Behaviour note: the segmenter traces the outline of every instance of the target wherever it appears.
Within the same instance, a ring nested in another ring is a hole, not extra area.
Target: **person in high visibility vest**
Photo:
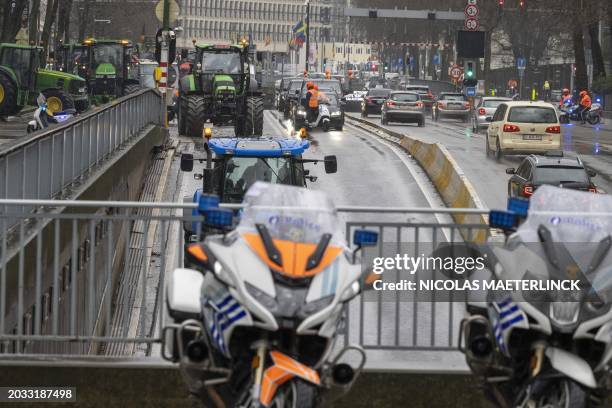
[[[308,109],[308,121],[311,122],[315,121],[318,114],[319,103],[318,99],[319,95],[317,86],[311,83],[311,87],[307,93],[306,97],[306,101]]]
[[[580,92],[579,112],[578,112],[582,120],[581,124],[585,124],[585,118],[584,114],[589,110],[592,104],[591,98],[586,90],[584,90]]]
[[[546,80],[543,85],[544,95],[544,97],[545,101],[549,101],[551,97],[551,88],[550,84],[548,80]]]

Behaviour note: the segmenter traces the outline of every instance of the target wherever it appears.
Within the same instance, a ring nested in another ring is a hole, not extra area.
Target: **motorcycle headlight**
[[[276,315],[278,311],[278,305],[275,298],[267,294],[251,284],[245,281],[245,285],[248,292],[254,299],[262,305],[274,315]]]

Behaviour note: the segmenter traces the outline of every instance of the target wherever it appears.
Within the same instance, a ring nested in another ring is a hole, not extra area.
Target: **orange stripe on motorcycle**
[[[273,399],[279,386],[291,379],[297,377],[320,386],[320,379],[318,373],[311,368],[306,366],[278,351],[272,351],[270,354],[274,364],[264,371],[260,396],[260,402],[265,406],[269,406]]]

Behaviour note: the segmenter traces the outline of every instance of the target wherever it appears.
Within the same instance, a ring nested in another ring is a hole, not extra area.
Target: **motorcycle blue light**
[[[204,216],[205,214],[205,223],[209,226],[217,228],[228,227],[232,225],[233,219],[233,212],[231,209],[219,208],[205,210]]]
[[[204,212],[210,209],[219,208],[220,199],[219,196],[212,194],[202,194],[199,199],[198,204],[198,209],[200,212]]]
[[[517,224],[517,217],[514,212],[498,210],[491,210],[489,214],[489,226],[493,228],[508,229],[514,228]]]
[[[378,238],[378,233],[373,231],[365,230],[355,230],[353,236],[353,244],[356,246],[373,246],[377,244]]]
[[[521,217],[526,217],[528,213],[529,205],[529,200],[518,198],[508,198],[507,205],[507,211],[513,212],[517,215]]]

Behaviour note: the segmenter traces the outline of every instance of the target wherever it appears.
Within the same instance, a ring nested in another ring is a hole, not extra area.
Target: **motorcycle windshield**
[[[272,238],[296,242],[313,243],[319,243],[323,234],[328,233],[332,235],[329,245],[344,247],[345,243],[342,227],[337,215],[336,209],[330,197],[324,192],[292,186],[257,182],[246,192],[244,200],[244,207],[237,230],[240,233],[256,233],[256,224],[265,224]]]
[[[560,307],[562,302],[571,303],[575,305],[595,302],[603,307],[599,310],[608,310],[612,301],[612,197],[602,194],[596,194],[544,185],[539,188],[531,198],[528,216],[503,247],[494,247],[493,251],[502,269],[497,275],[504,280],[537,280],[549,283],[545,288],[550,288],[550,281],[570,281],[579,282],[578,286],[570,289],[552,289],[540,290],[538,294],[531,290],[523,290],[521,297],[541,309],[553,302],[555,307]],[[583,311],[575,316],[576,321],[581,321],[591,316]]]

